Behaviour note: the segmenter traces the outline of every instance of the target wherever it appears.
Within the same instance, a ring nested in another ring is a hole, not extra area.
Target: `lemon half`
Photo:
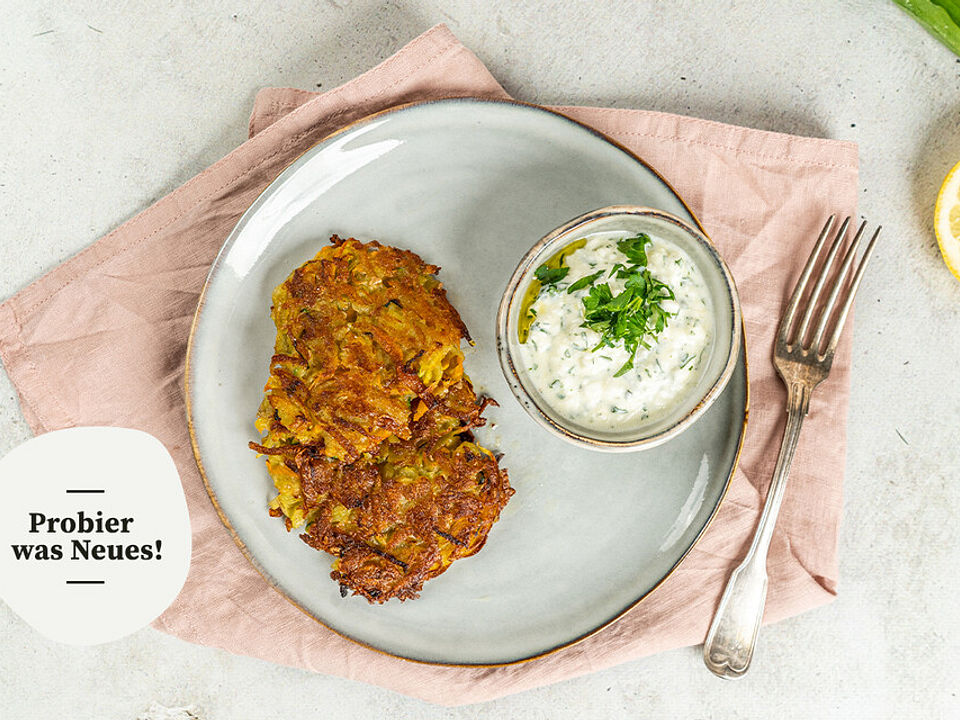
[[[947,266],[955,277],[960,281],[960,162],[948,173],[938,193],[934,214],[935,232],[942,256]]]

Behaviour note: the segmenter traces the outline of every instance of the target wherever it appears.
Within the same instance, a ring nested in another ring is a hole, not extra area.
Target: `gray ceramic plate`
[[[587,636],[623,614],[655,588],[684,557],[714,515],[736,463],[746,418],[746,370],[742,359],[724,394],[691,429],[660,447],[633,454],[603,454],[574,447],[544,430],[517,405],[500,371],[494,341],[496,308],[509,276],[527,249],[549,230],[590,209],[613,204],[644,204],[696,222],[682,201],[658,175],[627,151],[583,126],[544,109],[508,102],[449,100],[413,105],[368,117],[313,147],[279,176],[248,210],[227,240],[210,273],[192,334],[187,373],[188,414],[197,457],[213,500],[241,548],[272,585],[310,615],[341,634],[388,653],[416,660],[452,664],[500,664],[537,656]],[[258,437],[253,426],[276,334],[269,315],[271,291],[296,267],[312,257],[333,233],[380,241],[415,251],[426,261],[442,266],[440,277],[477,343],[466,351],[466,367],[477,388],[503,403],[488,410],[489,424],[476,433],[484,445],[502,451],[515,493],[479,555],[456,562],[444,575],[428,582],[419,600],[375,606],[358,597],[343,598],[329,576],[331,557],[308,547],[265,511],[274,490],[263,463],[246,445]]]

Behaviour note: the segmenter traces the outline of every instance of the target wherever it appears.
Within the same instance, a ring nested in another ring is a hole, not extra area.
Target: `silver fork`
[[[765,503],[753,540],[744,560],[731,574],[705,641],[703,652],[704,662],[713,673],[726,678],[740,677],[748,670],[753,656],[767,593],[767,555],[804,417],[807,413],[813,389],[828,376],[843,327],[880,231],[878,226],[864,252],[851,282],[845,285],[866,227],[866,222],[861,224],[845,255],[825,303],[819,302],[847,233],[850,218],[845,219],[831,244],[815,284],[808,297],[798,327],[793,327],[804,293],[836,218],[831,215],[824,227],[798,281],[779,326],[773,356],[774,364],[787,389],[787,421],[779,455]],[[826,333],[839,298],[845,291],[845,298],[825,346]],[[811,337],[806,338],[819,309],[820,313]]]

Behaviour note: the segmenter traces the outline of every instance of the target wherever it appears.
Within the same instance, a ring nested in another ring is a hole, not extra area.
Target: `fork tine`
[[[830,215],[823,228],[802,272],[780,322],[779,336],[785,343],[788,339],[788,334],[800,301],[816,261],[827,237],[832,230],[837,215]]]
[[[864,252],[850,287],[848,295],[838,316],[836,326],[823,355],[831,355],[835,350],[848,314],[851,308],[866,267],[882,228],[878,226]]]
[[[845,238],[850,219],[848,216],[842,224],[829,251],[816,283],[807,301],[807,306],[794,342],[804,348],[803,341],[818,304],[819,297],[829,274],[835,258]]]
[[[819,351],[828,322],[833,312],[836,302],[845,280],[854,260],[866,226],[866,221],[862,221],[846,253],[840,270],[834,281],[829,297],[823,307],[819,321],[810,344],[811,349]]]

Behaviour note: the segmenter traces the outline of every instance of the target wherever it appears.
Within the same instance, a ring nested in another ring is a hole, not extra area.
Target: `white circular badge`
[[[0,597],[22,618],[45,636],[64,643],[90,645],[115,640],[144,627],[166,609],[182,588],[190,564],[191,532],[185,497],[173,459],[159,440],[144,431],[106,427],[80,427],[51,432],[29,440],[0,459],[0,491],[5,499],[0,505]]]

